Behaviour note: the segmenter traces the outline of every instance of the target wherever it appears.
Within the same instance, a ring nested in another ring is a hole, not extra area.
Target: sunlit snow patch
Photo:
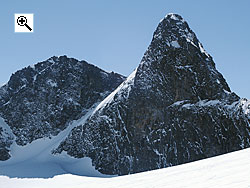
[[[179,41],[171,41],[171,46],[175,47],[176,48],[180,48],[180,46],[178,42]]]

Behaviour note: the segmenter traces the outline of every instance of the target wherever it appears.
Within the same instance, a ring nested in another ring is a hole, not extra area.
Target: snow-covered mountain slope
[[[245,101],[232,92],[222,75],[216,68],[212,57],[206,52],[196,36],[182,17],[176,14],[168,14],[159,24],[153,36],[152,41],[144,55],[141,62],[135,71],[112,93],[98,106],[93,115],[81,126],[74,128],[67,138],[59,146],[55,153],[66,152],[70,155],[77,158],[87,157],[91,158],[96,169],[102,173],[123,175],[177,165],[249,147],[250,143],[250,131],[248,109],[249,102]]]
[[[15,142],[20,146],[24,146],[31,143],[36,140],[46,138],[51,138],[57,135],[71,124],[73,120],[79,119],[86,114],[95,103],[100,102],[118,86],[125,78],[122,76],[113,72],[108,73],[101,69],[84,61],[79,61],[75,59],[64,56],[52,57],[47,60],[25,68],[13,74],[7,84],[0,88],[0,115],[8,125],[15,137]],[[3,137],[7,135],[0,129],[0,156],[0,160],[6,160],[12,156],[8,152],[10,144]]]
[[[70,188],[95,188],[99,187],[106,188],[115,188],[119,187],[126,188],[130,188],[134,187],[139,188],[153,188],[151,187],[162,188],[168,187],[175,188],[219,188],[250,188],[250,180],[249,176],[250,172],[250,149],[245,149],[240,151],[235,152],[215,157],[177,166],[168,168],[135,174],[111,178],[99,178],[83,177],[71,175],[62,175],[49,179],[16,179],[18,178],[11,179],[4,176],[0,176],[0,187],[17,188]]]
[[[69,133],[73,128],[80,125],[84,123],[88,117],[92,114],[94,110],[99,103],[95,103],[86,114],[79,119],[74,121],[70,123],[68,127],[57,135],[50,138],[44,138],[38,139],[29,144],[27,144],[24,146],[17,145],[16,143],[12,143],[9,148],[11,157],[8,161],[0,161],[0,175],[5,175],[10,177],[27,178],[50,178],[60,174],[74,174],[83,176],[96,177],[109,177],[111,176],[104,175],[99,172],[92,166],[92,162],[90,158],[86,157],[87,158],[77,159],[69,156],[65,154],[56,156],[51,153]],[[6,130],[6,134],[13,136],[10,129],[6,123],[0,118],[0,127]]]

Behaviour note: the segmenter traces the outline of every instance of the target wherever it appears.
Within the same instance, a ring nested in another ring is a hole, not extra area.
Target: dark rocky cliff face
[[[21,70],[12,75],[8,83],[0,89],[0,115],[10,127],[15,136],[15,140],[18,145],[25,145],[37,139],[41,138],[54,136],[66,128],[71,121],[77,119],[82,116],[95,104],[101,101],[117,87],[125,78],[118,74],[112,72],[108,73],[91,64],[64,56],[60,57],[53,57],[43,62],[37,64],[32,67],[28,67]],[[4,160],[10,157],[7,153],[10,143],[3,142],[10,139],[3,139],[3,132],[0,128],[0,160]]]
[[[241,99],[231,91],[223,76],[216,69],[212,57],[205,51],[194,33],[180,16],[175,14],[168,14],[160,23],[154,33],[151,44],[145,53],[139,66],[117,89],[100,104],[84,125],[76,127],[53,153],[60,153],[64,151],[77,158],[90,157],[96,169],[105,174],[117,174],[122,175],[171,166],[206,158],[249,147],[250,141],[249,113],[247,109],[249,104],[247,100]]]
[[[13,141],[14,137],[10,134],[2,127],[0,127],[0,161],[4,161],[7,160],[11,157],[9,153],[10,151],[10,147],[12,143],[13,145]]]

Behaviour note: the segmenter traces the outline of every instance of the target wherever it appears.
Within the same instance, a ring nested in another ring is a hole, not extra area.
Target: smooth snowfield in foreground
[[[61,175],[48,179],[19,179],[15,178],[11,179],[0,175],[0,187],[3,188],[7,187],[10,188],[59,188],[98,188],[96,187],[108,188],[113,187],[130,188],[134,187],[139,188],[150,188],[157,187],[155,188],[170,187],[172,188],[195,187],[209,188],[214,187],[219,188],[223,187],[238,188],[250,188],[250,149],[243,150],[199,161],[173,167],[136,174],[110,178],[102,178],[84,177],[72,175]]]

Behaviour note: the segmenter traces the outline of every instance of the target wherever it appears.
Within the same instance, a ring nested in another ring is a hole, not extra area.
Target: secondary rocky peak
[[[110,93],[126,78],[116,73],[109,73],[99,68],[84,61],[79,61],[73,58],[69,58],[66,56],[54,56],[46,60],[18,71],[12,75],[8,83],[0,89],[0,116],[4,118],[15,134],[17,144],[21,145],[25,145],[40,138],[55,136],[69,126],[70,122],[87,113],[88,109],[105,98]]]

